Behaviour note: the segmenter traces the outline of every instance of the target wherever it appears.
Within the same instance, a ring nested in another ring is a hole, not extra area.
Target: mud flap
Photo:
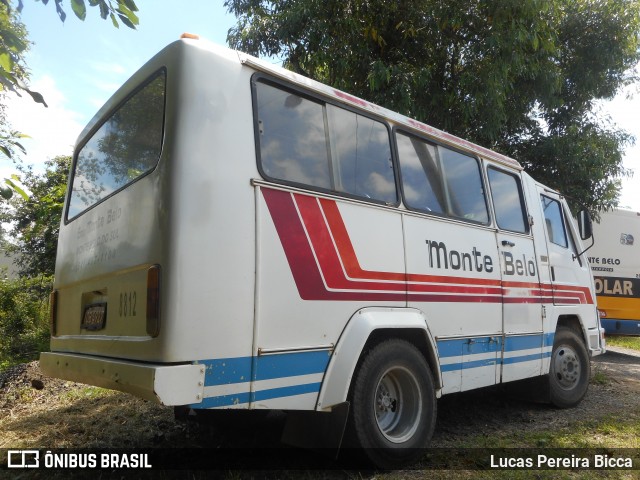
[[[345,429],[350,407],[349,402],[344,402],[333,407],[329,413],[310,411],[289,411],[281,440],[282,443],[293,446],[317,451],[323,455],[336,459],[341,446]]]

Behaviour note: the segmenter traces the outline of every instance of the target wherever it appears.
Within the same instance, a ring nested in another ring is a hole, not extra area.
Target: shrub
[[[36,278],[18,278],[14,279],[0,278],[0,367],[37,359],[39,352],[49,348],[49,294],[51,290],[53,278],[48,275]]]

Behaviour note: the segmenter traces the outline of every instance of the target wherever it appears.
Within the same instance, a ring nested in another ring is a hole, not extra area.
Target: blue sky
[[[29,32],[29,38],[34,44],[27,56],[27,63],[31,71],[31,87],[45,96],[49,108],[36,104],[29,98],[12,98],[8,103],[8,116],[14,128],[31,136],[23,142],[29,153],[23,159],[41,169],[44,161],[57,155],[70,155],[77,136],[99,108],[130,75],[159,50],[179,37],[184,32],[194,33],[222,45],[226,44],[227,31],[235,22],[235,17],[227,13],[222,0],[136,0],[139,10],[140,25],[134,31],[123,25],[117,30],[110,22],[100,19],[98,8],[88,8],[85,22],[77,19],[71,10],[70,1],[65,1],[67,18],[64,24],[58,19],[53,0],[47,6],[33,0],[23,0],[24,8],[21,17]],[[637,172],[635,178],[625,181],[621,205],[640,211],[640,123],[637,119],[637,113],[640,109],[640,92],[636,85],[613,100],[602,105],[602,114],[609,114],[618,125],[636,136],[639,144],[627,151],[625,165]],[[0,179],[13,172],[10,160],[0,159]],[[629,93],[636,95],[631,100],[627,98]]]
[[[71,9],[69,0],[64,2],[67,15],[64,25],[58,18],[53,0],[46,5],[34,0],[23,0],[24,6],[21,17],[29,33],[28,38],[34,43],[27,55],[27,64],[31,72],[30,87],[43,94],[49,108],[36,104],[26,94],[22,98],[12,97],[8,103],[8,116],[13,128],[32,137],[21,142],[28,150],[23,159],[41,169],[44,161],[57,155],[70,155],[78,135],[94,114],[126,79],[164,46],[178,39],[183,32],[194,33],[225,46],[227,31],[235,22],[235,17],[227,13],[221,0],[136,0],[139,10],[140,24],[135,31],[122,24],[117,30],[109,20],[101,20],[98,8],[87,8],[87,16],[84,22],[76,18]],[[11,162],[3,158],[0,162],[0,177],[5,177],[13,171]]]

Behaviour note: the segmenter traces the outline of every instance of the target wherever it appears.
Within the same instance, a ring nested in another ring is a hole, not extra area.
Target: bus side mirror
[[[581,239],[585,240],[592,237],[593,233],[592,221],[589,212],[585,209],[581,209],[578,214],[578,226]]]

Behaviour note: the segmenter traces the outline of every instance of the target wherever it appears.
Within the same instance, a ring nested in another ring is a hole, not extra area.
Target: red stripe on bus
[[[554,292],[556,302],[569,303],[593,303],[589,290],[583,287],[557,285],[475,278],[389,272],[366,270],[361,267],[342,217],[335,201],[270,189],[261,189],[283,248],[301,298],[308,300],[346,300],[403,301],[507,303],[552,303]]]

